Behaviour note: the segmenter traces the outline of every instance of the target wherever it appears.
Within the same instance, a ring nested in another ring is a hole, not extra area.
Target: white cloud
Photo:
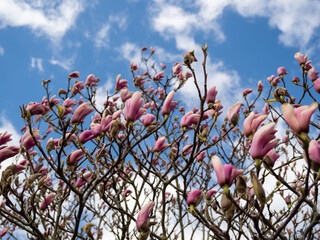
[[[231,9],[244,17],[260,17],[267,18],[270,26],[276,28],[280,31],[279,40],[286,46],[305,47],[315,35],[316,31],[320,26],[320,16],[318,13],[320,10],[320,2],[311,0],[304,1],[294,0],[286,0],[282,1],[272,0],[219,0],[215,1],[197,0],[193,5],[192,11],[190,11],[187,4],[183,4],[179,1],[161,0],[154,0],[151,11],[151,19],[155,30],[159,32],[165,39],[174,38],[176,41],[177,48],[186,50],[191,48],[185,42],[180,40],[188,38],[194,42],[194,36],[196,31],[201,31],[207,34],[212,31],[218,41],[223,41],[225,38],[223,31],[220,27],[219,20],[222,18],[224,10],[227,8]]]
[[[3,56],[5,51],[3,47],[0,46],[0,56]]]
[[[55,65],[59,66],[68,71],[70,71],[76,59],[76,55],[75,53],[72,57],[68,58],[63,58],[61,57],[57,59],[58,58],[52,57],[49,61],[49,63],[53,64],[51,65]]]
[[[1,27],[5,27],[9,26],[14,27],[28,27],[37,35],[44,35],[50,38],[54,42],[59,41],[74,24],[78,16],[83,10],[82,0],[54,0],[50,1],[28,0],[2,0],[0,3],[0,17]]]
[[[126,29],[127,25],[127,19],[125,16],[121,17],[120,16],[110,15],[108,20],[107,23],[103,24],[102,26],[99,30],[95,35],[94,41],[97,48],[101,48],[102,47],[107,48],[110,40],[110,31],[114,26],[115,25],[122,31],[124,31]],[[87,31],[86,36],[88,38],[90,38],[90,35]]]
[[[98,87],[96,92],[95,99],[96,105],[99,110],[102,110],[104,106],[103,104],[107,99],[107,91],[111,91],[114,85],[113,84],[113,80],[115,83],[116,79],[112,80],[113,79],[108,79],[106,83],[103,85]]]
[[[110,24],[104,24],[100,30],[99,30],[95,39],[95,45],[97,48],[106,47],[108,46],[109,38],[109,36]]]
[[[35,68],[42,72],[43,70],[44,72],[44,69],[42,63],[43,59],[39,58],[37,58],[31,57],[31,67],[34,68]]]

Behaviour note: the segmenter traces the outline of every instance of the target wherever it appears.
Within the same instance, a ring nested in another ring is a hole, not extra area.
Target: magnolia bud
[[[266,204],[266,199],[265,192],[261,183],[257,177],[254,171],[250,171],[251,179],[253,186],[255,194],[257,197],[263,209],[265,202]]]

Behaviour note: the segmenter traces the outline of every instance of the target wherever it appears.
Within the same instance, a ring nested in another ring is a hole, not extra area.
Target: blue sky
[[[184,51],[195,49],[196,57],[202,59],[200,44],[209,43],[209,53],[208,68],[210,85],[216,85],[220,96],[229,105],[237,101],[243,89],[249,87],[255,88],[259,80],[268,85],[266,78],[275,73],[278,66],[285,66],[289,72],[288,79],[292,78],[298,69],[293,54],[298,51],[309,54],[315,67],[319,66],[320,59],[316,53],[319,49],[320,2],[309,0],[302,1],[296,0],[279,1],[275,0],[229,0],[219,1],[197,0],[193,1],[167,0],[125,0],[119,1],[103,0],[54,0],[50,1],[32,0],[0,0],[0,66],[2,87],[0,89],[0,108],[1,118],[0,127],[5,129],[10,126],[20,130],[23,123],[19,118],[20,114],[18,106],[34,101],[40,102],[44,93],[41,83],[43,79],[52,79],[51,90],[55,92],[65,87],[68,73],[79,70],[82,82],[91,72],[101,79],[99,92],[102,99],[106,89],[114,89],[116,75],[121,73],[123,78],[132,80],[129,69],[130,61],[139,59],[140,48],[144,46],[156,48],[156,54],[152,61],[165,63],[168,67],[166,73],[170,74],[171,66],[178,61],[182,62]],[[191,99],[195,92],[191,80],[181,92],[180,99]],[[201,61],[194,68],[201,70]]]

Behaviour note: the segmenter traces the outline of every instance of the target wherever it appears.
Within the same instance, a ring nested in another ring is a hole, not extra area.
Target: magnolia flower
[[[289,74],[288,73],[286,69],[284,68],[286,67],[279,67],[277,70],[277,72],[278,76],[285,75]]]
[[[180,126],[183,128],[187,129],[191,129],[191,127],[193,124],[197,124],[200,118],[200,115],[198,114],[196,114],[192,112],[189,112],[185,114],[181,119]]]
[[[207,104],[211,103],[215,103],[215,99],[218,92],[219,91],[217,91],[215,86],[212,87],[212,89],[211,87],[207,93],[206,102]]]
[[[187,197],[187,204],[190,208],[192,212],[194,209],[194,207],[196,207],[200,204],[203,199],[204,195],[202,191],[197,189],[195,190],[190,191],[190,192]]]
[[[319,72],[314,69],[316,68],[312,67],[308,72],[308,76],[311,81],[314,82],[318,77]]]
[[[290,104],[286,103],[282,104],[281,109],[286,122],[291,128],[294,132],[300,134],[298,133],[304,132],[308,133],[309,131],[309,126],[311,117],[318,107],[318,103],[314,102],[309,106],[303,106],[296,108],[295,108]]]
[[[128,84],[127,86],[128,81],[124,79],[119,79],[121,78],[121,74],[118,74],[116,78],[116,82],[115,91],[117,92],[124,88],[128,88]]]
[[[41,210],[45,210],[54,200],[56,195],[55,193],[50,193],[50,194],[45,197],[45,198],[42,202],[40,208]]]
[[[24,108],[30,112],[31,116],[34,115],[42,115],[47,113],[51,110],[48,107],[40,103],[31,102]]]
[[[137,218],[136,222],[137,230],[142,232],[144,231],[148,232],[150,227],[150,226],[155,224],[154,222],[150,222],[150,215],[152,211],[155,204],[155,202],[154,201],[150,201],[150,202],[144,205],[139,212]]]
[[[85,84],[87,86],[92,86],[90,87],[97,86],[97,84],[100,80],[99,78],[95,78],[94,74],[90,74],[86,79]]]
[[[28,150],[36,145],[36,144],[33,139],[32,135],[31,135],[29,130],[25,132],[23,136],[22,136],[20,140],[20,144],[22,145]],[[36,140],[39,140],[41,137],[42,136],[38,134],[39,130],[40,129],[36,129],[32,131],[33,134]]]
[[[206,200],[210,201],[212,198],[212,196],[218,191],[213,190],[209,190],[209,192],[208,190],[205,196]]]
[[[141,98],[142,94],[141,92],[135,92],[130,99],[126,101],[126,105],[124,111],[124,115],[125,119],[129,122],[133,122],[140,118],[143,114],[145,114],[147,110],[141,107],[143,103],[143,99]]]
[[[231,186],[235,178],[242,174],[245,171],[243,170],[238,170],[236,167],[229,164],[227,164],[223,165],[219,157],[217,156],[213,156],[212,159],[212,163],[217,176],[218,184],[222,187],[228,186],[229,187]]]
[[[79,78],[79,76],[80,76],[78,71],[74,71],[76,72],[73,72],[68,75],[70,79],[71,78]]]
[[[254,134],[257,130],[260,124],[267,118],[267,114],[257,114],[253,112],[251,112],[248,117],[244,120],[243,125],[243,131],[245,136],[247,137],[251,134]]]
[[[82,132],[79,136],[79,141],[82,143],[84,143],[88,141],[93,139],[95,137],[93,133],[89,130],[86,130]]]
[[[270,123],[263,126],[257,131],[253,137],[252,142],[251,148],[251,152],[250,152],[253,159],[257,158],[262,159],[272,148],[276,146],[279,140],[274,138],[276,138],[275,133],[278,131],[274,129],[275,125],[275,123]]]
[[[148,126],[154,121],[156,117],[155,116],[151,114],[149,114],[145,115],[142,119],[142,122],[144,126]]]
[[[8,134],[7,132],[3,133],[0,133],[0,146],[5,144],[12,140],[11,138],[12,134]]]
[[[0,163],[7,159],[12,157],[18,154],[20,150],[20,148],[15,146],[11,146],[7,147],[4,147],[0,148]]]
[[[88,115],[95,110],[94,109],[88,106],[91,104],[88,102],[82,104],[76,108],[73,114],[71,121],[72,124],[79,123],[81,123],[87,115]]]
[[[275,161],[281,156],[278,153],[272,150],[270,150],[264,157],[264,161],[271,167],[273,167],[275,163]]]
[[[229,122],[232,122],[236,115],[237,117],[238,115],[237,120],[239,116],[239,112],[242,105],[242,104],[238,102],[231,107],[229,109],[227,113],[227,118]],[[234,125],[236,125],[235,123]]]
[[[298,61],[300,65],[304,65],[307,61],[307,59],[308,55],[306,55],[308,54],[304,55],[299,52],[297,52],[296,54],[295,52],[294,58]]]
[[[161,137],[155,142],[154,149],[155,152],[160,152],[164,150],[170,146],[170,144],[166,143],[165,142],[166,139],[164,135],[163,137]]]
[[[171,91],[167,96],[165,100],[161,110],[161,114],[164,116],[169,115],[174,108],[175,108],[178,103],[176,101],[172,101],[173,98],[175,93],[174,91]]]
[[[83,149],[78,149],[80,150],[77,150],[73,152],[67,156],[67,163],[71,165],[77,164],[85,155],[85,153],[81,150]]]

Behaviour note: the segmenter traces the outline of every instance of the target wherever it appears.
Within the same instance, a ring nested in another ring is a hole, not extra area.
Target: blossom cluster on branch
[[[203,58],[191,50],[170,68],[149,63],[156,50],[151,47],[149,56],[146,47],[141,49],[141,63],[130,63],[131,82],[118,75],[115,80],[115,88],[113,93],[106,92],[102,109],[97,103],[97,91],[100,79],[91,74],[82,82],[79,72],[69,73],[66,87],[53,96],[49,88],[51,80],[43,81],[45,95],[41,102],[34,102],[21,106],[21,116],[25,124],[21,130],[20,146],[10,146],[11,133],[0,133],[0,162],[8,161],[14,157],[13,163],[2,171],[0,186],[0,217],[2,224],[0,235],[17,240],[22,233],[29,239],[101,239],[106,236],[118,239],[320,239],[319,229],[320,217],[318,198],[320,171],[319,121],[317,95],[320,91],[320,79],[317,72],[305,55],[298,53],[294,56],[300,65],[301,79],[294,77],[291,82],[286,79],[287,71],[284,67],[278,67],[277,76],[268,77],[268,83],[258,82],[256,90],[249,88],[244,90],[241,99],[231,107],[223,107],[224,103],[219,98],[219,89],[211,85],[206,67],[208,46],[201,46]],[[187,81],[192,81],[199,98],[192,110],[177,97],[187,97],[178,94]],[[202,74],[196,73],[193,66],[202,60]],[[135,87],[135,92],[129,89]]]

